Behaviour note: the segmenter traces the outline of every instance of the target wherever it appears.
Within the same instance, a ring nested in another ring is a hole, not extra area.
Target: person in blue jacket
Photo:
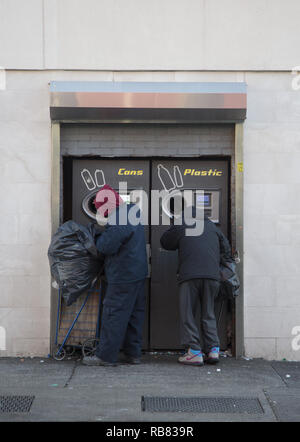
[[[104,257],[105,276],[107,281],[107,287],[103,305],[100,335],[100,341],[94,356],[84,357],[83,363],[87,365],[117,365],[120,348],[122,348],[125,356],[124,362],[135,364],[140,363],[145,306],[145,281],[148,271],[144,225],[130,222],[129,212],[133,208],[134,204],[125,204],[119,194],[106,184],[96,195],[95,204],[98,212],[104,210],[103,215],[108,217],[105,229],[96,241],[97,248]],[[105,198],[101,192],[112,192],[113,198]]]

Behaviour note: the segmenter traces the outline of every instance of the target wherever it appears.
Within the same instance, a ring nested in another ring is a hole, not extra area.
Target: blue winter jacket
[[[145,235],[145,230],[143,224],[132,225],[128,218],[128,213],[135,206],[132,204],[123,204],[117,208],[115,213],[116,223],[113,223],[113,214],[108,218],[108,222],[103,233],[97,238],[96,245],[99,252],[105,256],[105,276],[109,284],[130,283],[139,281],[147,277],[148,270]],[[137,217],[139,217],[139,211],[137,211]],[[125,221],[126,225],[120,225]]]

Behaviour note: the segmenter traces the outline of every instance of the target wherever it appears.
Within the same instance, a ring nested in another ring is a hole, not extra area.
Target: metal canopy
[[[246,117],[246,84],[242,82],[233,83],[227,82],[211,83],[145,82],[50,82],[50,114],[52,120],[63,121],[87,121],[128,123],[132,122],[165,123],[234,122],[242,122]]]

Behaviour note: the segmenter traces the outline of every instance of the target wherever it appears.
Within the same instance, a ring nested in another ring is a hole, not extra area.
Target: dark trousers
[[[134,283],[118,284],[108,284],[103,305],[100,335],[100,342],[96,350],[96,355],[103,360],[109,362],[117,362],[119,352],[122,346],[125,354],[136,358],[141,356],[144,317],[145,309],[145,279]]]
[[[198,349],[201,350],[201,342],[200,334],[201,333],[204,352],[209,352],[212,347],[219,346],[219,340],[217,331],[217,327],[214,309],[215,299],[218,294],[220,283],[212,279],[195,279],[183,282],[179,285],[180,312],[180,330],[181,344],[186,348]],[[197,309],[200,309],[200,332],[196,317]]]

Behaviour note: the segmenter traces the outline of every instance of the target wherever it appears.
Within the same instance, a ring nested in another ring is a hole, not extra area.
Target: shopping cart
[[[81,350],[84,357],[93,355],[99,342],[101,309],[104,292],[104,285],[103,280],[99,277],[93,286],[84,294],[79,297],[71,306],[67,306],[63,299],[59,289],[59,294],[57,314],[55,342],[55,347],[52,353],[53,358],[57,360],[63,360],[68,356],[72,356],[76,350]]]

